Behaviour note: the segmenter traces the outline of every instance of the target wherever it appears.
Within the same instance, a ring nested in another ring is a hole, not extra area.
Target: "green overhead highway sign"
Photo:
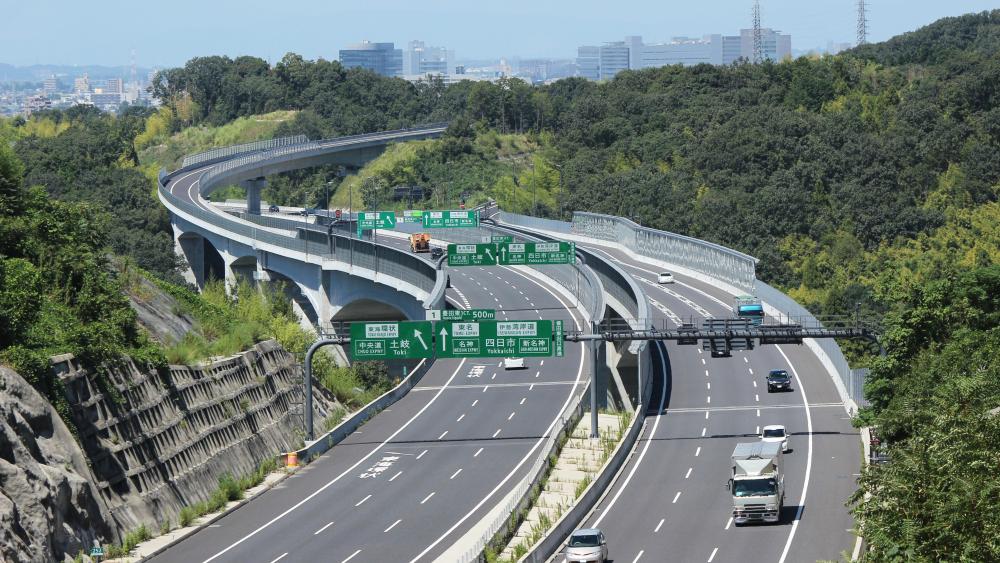
[[[496,311],[491,309],[446,309],[442,310],[429,310],[427,316],[428,320],[439,321],[461,321],[494,320],[496,317]]]
[[[447,248],[447,258],[449,266],[476,266],[497,265],[497,260],[496,245],[489,243],[481,243],[477,244],[449,244]]]
[[[564,327],[562,319],[553,321],[554,351],[554,355],[557,357],[564,357]]]
[[[557,349],[553,342],[553,321],[546,320],[536,321],[484,321],[478,322],[444,321],[435,323],[435,353],[438,358],[472,357],[551,357]]]
[[[361,361],[366,360],[415,358],[429,358],[434,355],[432,322],[427,321],[387,321],[383,322],[353,322],[350,327],[351,343],[352,359]]]
[[[423,210],[404,210],[402,220],[403,223],[423,223]]]
[[[557,242],[533,243],[501,243],[497,245],[498,264],[503,265],[526,265],[563,264],[575,263],[575,242]]]
[[[492,235],[490,243],[491,242],[495,244],[504,243],[514,243],[513,235]]]
[[[396,225],[396,220],[395,213],[391,211],[379,211],[375,212],[358,212],[358,231],[377,229],[394,229]]]
[[[478,212],[474,210],[465,210],[461,211],[423,211],[423,228],[446,228],[475,227],[479,227],[479,219]]]

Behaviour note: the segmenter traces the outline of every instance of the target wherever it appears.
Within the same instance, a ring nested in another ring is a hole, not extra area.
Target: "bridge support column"
[[[185,235],[176,225],[172,224],[175,244],[175,252],[186,261],[187,267],[182,273],[186,281],[200,288],[204,287],[205,279],[205,257],[204,240],[201,236],[190,234]]]
[[[267,184],[265,177],[256,178],[244,181],[243,184],[246,190],[247,212],[249,214],[261,215],[261,191]]]

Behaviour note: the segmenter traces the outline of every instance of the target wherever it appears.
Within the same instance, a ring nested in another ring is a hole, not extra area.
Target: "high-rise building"
[[[455,58],[454,52],[443,47],[429,47],[422,41],[410,41],[403,55],[403,63],[402,74],[408,76],[424,76],[428,74],[442,75],[454,73],[455,66],[454,62]]]
[[[84,74],[84,76],[75,78],[74,81],[74,93],[79,94],[84,94],[90,92],[90,86],[88,74]]]
[[[767,28],[761,28],[761,59],[777,62],[791,57],[791,39],[790,35],[782,34],[778,31]],[[754,59],[754,29],[742,29],[740,35],[742,57],[753,62]]]
[[[600,47],[600,80],[608,80],[612,78],[621,71],[629,69],[630,53],[630,47],[624,42],[610,42]]]
[[[43,81],[43,91],[45,95],[50,95],[56,93],[58,89],[58,79],[53,75]]]
[[[600,48],[596,46],[578,46],[577,67],[579,76],[587,79],[596,81],[600,79]]]
[[[109,93],[124,94],[123,80],[119,78],[108,78],[104,90],[105,93]]]
[[[356,67],[364,68],[385,76],[400,76],[403,72],[403,55],[401,49],[396,49],[393,42],[374,42],[365,41],[359,44],[352,45],[339,51],[339,59],[342,65],[349,68]]]

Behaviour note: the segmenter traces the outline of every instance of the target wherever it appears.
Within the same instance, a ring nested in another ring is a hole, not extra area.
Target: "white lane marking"
[[[612,508],[627,487],[641,464],[653,441],[652,439],[647,439],[644,446],[631,470],[601,514],[593,523],[593,527],[597,527],[606,515],[610,513]],[[655,348],[661,360],[663,385],[661,391],[661,398],[658,412],[662,413],[664,407],[666,396],[667,381],[666,360],[661,346],[657,345]],[[666,417],[663,415],[656,415],[649,437],[654,437],[661,419]]]
[[[748,368],[749,374],[752,375],[753,375],[753,370],[752,368]]]
[[[536,373],[534,377],[538,378],[540,374],[540,371],[536,371]]]
[[[727,522],[725,529],[726,530],[730,529],[731,526],[733,522],[733,518],[731,517],[730,517]]]
[[[743,358],[745,363],[749,363],[748,358],[744,356]]]
[[[525,403],[526,399],[526,397],[525,397],[523,398],[522,398],[519,404],[522,405]]]
[[[361,553],[362,549],[358,549],[351,555],[342,561],[341,563],[346,563],[352,559],[360,553]]]
[[[714,548],[710,556],[707,561],[707,563],[712,563],[716,554],[718,550],[718,546]]]
[[[637,563],[644,553],[644,550],[640,550],[634,559],[632,563]]]
[[[495,380],[497,374],[498,373],[494,372],[491,377],[491,380]]]
[[[661,519],[657,525],[654,530],[654,533],[658,533],[663,525],[665,521],[665,517],[664,519]]]
[[[474,400],[474,401],[471,406],[474,407],[478,403],[478,399]]]
[[[440,440],[444,438],[448,432],[448,430],[445,430],[438,438],[438,440]]]
[[[499,483],[469,511],[440,536],[410,561],[415,562],[424,556],[442,542],[492,498],[528,461],[546,438],[543,437],[536,441],[532,447]],[[576,329],[580,330],[581,326],[576,314],[572,312],[568,304],[558,295],[544,285],[509,267],[503,267],[507,270],[516,274],[533,283],[547,292],[563,305],[564,310],[571,311],[571,316]],[[556,410],[557,415],[541,436],[548,436],[559,420],[561,414],[569,404],[578,385],[574,385],[562,406]],[[580,362],[578,368],[576,380],[577,384],[581,380],[586,359],[585,346],[580,342]]]
[[[757,387],[757,383],[755,379],[753,382],[753,386],[756,388]]]
[[[533,383],[529,385],[529,391],[533,390],[535,384]]]
[[[436,493],[436,491],[431,493],[421,501],[420,502],[419,504],[423,505],[424,504],[433,497]]]
[[[707,365],[707,363],[705,359],[706,358],[701,358],[701,361],[703,365]]]
[[[681,495],[681,491],[678,491],[672,501],[672,503],[676,503],[679,498]]]
[[[394,480],[401,475],[402,471],[399,471],[392,477],[388,480],[390,482]]]
[[[692,468],[689,468],[685,476],[685,479],[688,479],[690,476],[693,470],[693,466]]]
[[[394,523],[384,530],[383,533],[387,533],[393,529],[395,527],[401,522],[401,519],[397,519]]]
[[[544,360],[541,360],[539,365],[542,366],[544,366]]]
[[[284,553],[273,560],[269,563],[276,563],[288,555],[288,552],[286,552]]]
[[[485,449],[482,447],[480,447],[474,455],[473,457],[478,457],[478,455]]]
[[[496,438],[500,433],[501,431],[501,429],[497,429],[497,430],[492,436],[492,438]]]
[[[489,385],[485,385],[487,386],[484,386],[483,391],[485,393],[489,387]]]
[[[354,507],[358,507],[364,503],[372,497],[372,494],[369,494],[360,501],[354,505],[356,506]]]
[[[759,402],[759,394],[755,394],[755,401]]]
[[[760,433],[760,427],[759,424],[756,428],[756,432],[755,432],[758,436]]]
[[[711,397],[709,396],[707,396],[707,403],[710,404],[711,402]]]
[[[334,522],[332,521],[322,527],[315,532],[314,531],[314,535],[318,535],[334,524]]]
[[[710,411],[706,410],[705,413],[705,418],[708,419],[709,417]]]
[[[700,454],[701,448],[699,445],[696,450],[695,457],[698,457]]]
[[[464,419],[465,415],[464,413],[455,421],[457,422],[461,422],[462,419]]]
[[[707,390],[711,390],[711,384],[710,382],[706,382],[707,388]]]
[[[454,473],[453,473],[449,479],[452,480],[456,477],[461,473],[463,469],[461,468],[460,468]]]
[[[706,377],[709,377],[709,372],[707,369],[705,372]]]
[[[705,436],[707,431],[707,427],[703,427],[701,435],[703,437]]]
[[[797,382],[805,408],[807,422],[808,444],[808,450],[804,483],[795,518],[792,524],[787,541],[785,545],[778,563],[784,563],[794,539],[797,528],[801,518],[805,503],[810,479],[813,453],[813,427],[810,408],[806,393],[801,380],[797,373],[796,369],[780,346],[775,346],[788,364]]]
[[[208,563],[220,557],[234,548],[286,516],[317,496],[330,487],[346,475],[353,473],[355,469],[384,447],[407,428],[411,423],[431,406],[464,367],[467,360],[463,358],[444,386],[412,417],[403,424],[384,441],[375,447],[371,451],[324,485],[294,505],[230,545],[203,562]],[[360,548],[351,558],[360,553]]]
[[[760,409],[756,409],[756,416],[759,417],[760,417]]]
[[[508,421],[512,419],[515,415],[516,412],[514,411],[512,411],[508,417]]]
[[[419,460],[420,459],[430,450],[425,449],[418,455],[417,455],[415,459]]]

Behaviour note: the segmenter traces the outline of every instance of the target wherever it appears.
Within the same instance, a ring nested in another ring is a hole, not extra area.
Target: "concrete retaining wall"
[[[301,434],[301,418],[292,414],[302,402],[301,368],[295,358],[273,341],[261,343],[247,352],[203,366],[171,366],[162,370],[142,371],[132,362],[107,370],[102,378],[81,368],[72,354],[53,357],[52,365],[64,385],[82,445],[97,480],[97,489],[119,529],[132,529],[143,523],[156,529],[167,519],[175,522],[182,507],[208,499],[224,472],[239,477],[256,469],[259,462],[291,447]],[[330,401],[318,400],[316,417],[325,417],[330,408]]]

